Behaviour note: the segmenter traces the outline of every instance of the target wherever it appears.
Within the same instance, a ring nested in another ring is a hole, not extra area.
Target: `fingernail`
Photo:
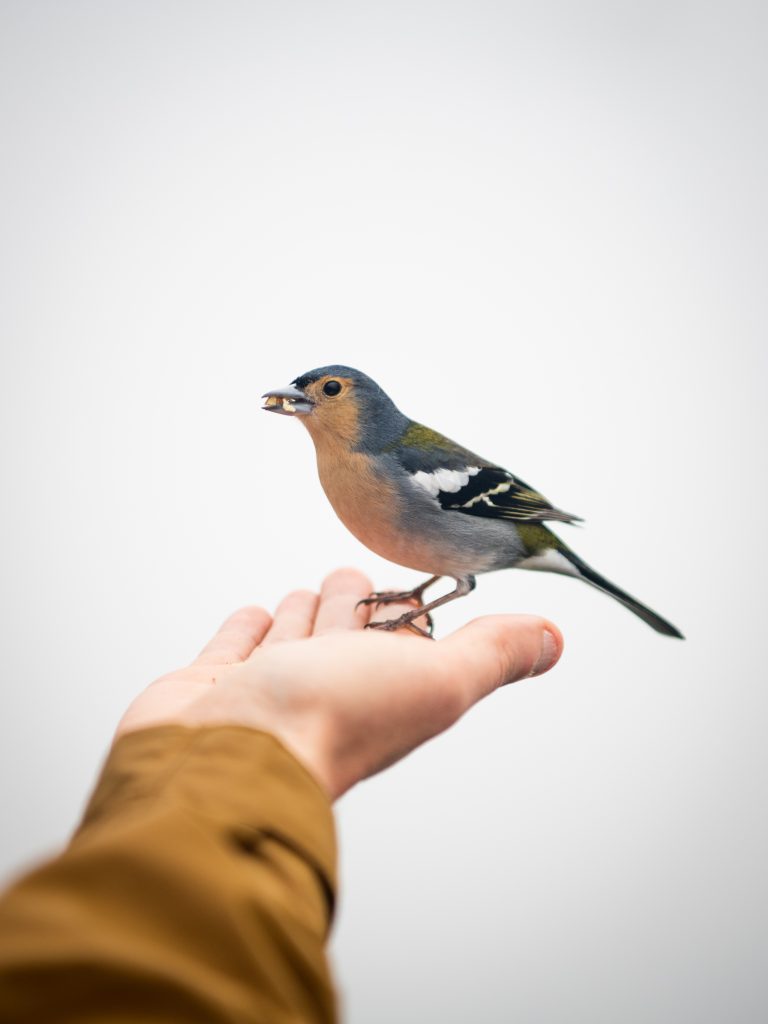
[[[545,629],[542,636],[542,643],[539,657],[528,675],[531,677],[544,673],[556,662],[558,655],[558,644],[554,636],[550,631]]]

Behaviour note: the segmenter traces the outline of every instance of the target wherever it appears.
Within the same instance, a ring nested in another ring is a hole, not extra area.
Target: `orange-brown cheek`
[[[319,403],[311,413],[304,418],[304,423],[318,448],[352,448],[357,444],[360,431],[357,411],[353,402],[341,400],[336,403],[327,400]]]

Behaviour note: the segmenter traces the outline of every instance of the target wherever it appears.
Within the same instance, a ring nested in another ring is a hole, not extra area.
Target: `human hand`
[[[545,672],[557,662],[563,648],[560,630],[542,618],[517,615],[487,616],[472,621],[444,639],[433,642],[404,629],[393,633],[363,629],[367,620],[395,617],[413,605],[389,605],[378,614],[356,603],[372,591],[369,579],[355,570],[341,568],[325,579],[320,594],[297,590],[282,600],[273,617],[259,607],[245,607],[229,617],[192,665],[159,678],[134,700],[119,725],[117,735],[166,723],[194,727],[232,723],[268,732],[281,739],[335,799],[357,782],[385,768],[454,723],[471,706],[503,684]]]

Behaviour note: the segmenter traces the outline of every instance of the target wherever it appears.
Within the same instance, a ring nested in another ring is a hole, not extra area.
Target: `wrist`
[[[265,700],[257,687],[232,682],[222,684],[184,709],[174,720],[178,724],[192,728],[235,725],[271,734],[283,744],[315,779],[332,800],[341,794],[325,751],[329,747],[324,738],[330,733],[321,710],[316,708],[300,710],[275,707],[271,701]]]

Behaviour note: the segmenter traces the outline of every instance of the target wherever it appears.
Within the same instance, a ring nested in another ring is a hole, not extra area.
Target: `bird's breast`
[[[434,556],[425,547],[424,538],[415,537],[403,528],[400,512],[400,496],[394,483],[378,471],[369,457],[359,452],[324,451],[318,448],[317,456],[318,468],[321,484],[336,514],[349,531],[362,543],[380,556],[397,563],[423,572],[433,572]]]
[[[487,545],[484,541],[480,550],[475,549],[484,524],[471,524],[461,516],[448,520],[448,515],[417,488],[405,492],[365,454],[317,446],[317,463],[321,484],[337,516],[352,534],[367,547],[386,559],[415,570],[436,575],[456,575],[484,570],[489,567]],[[408,488],[410,482],[406,481],[400,486]]]

